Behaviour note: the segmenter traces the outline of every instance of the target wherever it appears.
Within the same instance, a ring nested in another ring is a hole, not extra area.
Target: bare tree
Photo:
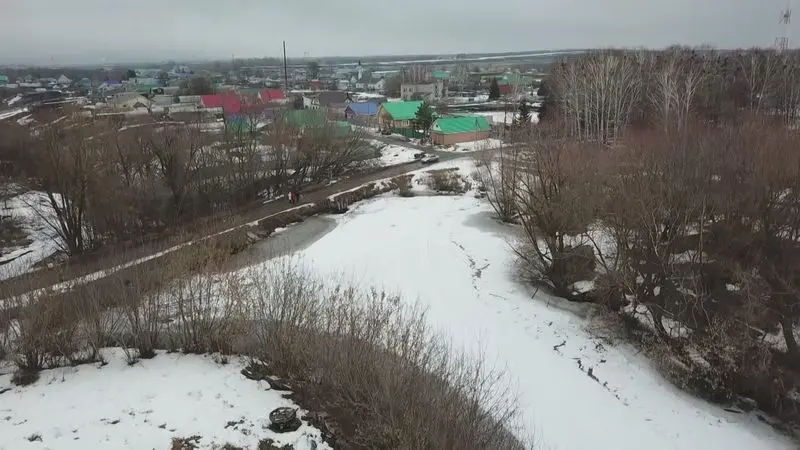
[[[507,147],[496,154],[491,151],[483,151],[478,154],[476,161],[478,168],[477,174],[482,186],[486,191],[489,202],[501,221],[510,223],[515,221],[518,209],[517,204],[518,189],[520,181],[520,175],[525,163],[522,158],[522,151],[517,147]]]
[[[208,156],[203,152],[207,149],[208,141],[197,126],[165,126],[160,132],[153,134],[149,147],[156,162],[163,183],[167,186],[171,193],[171,203],[172,217],[175,221],[186,212],[188,198],[193,189],[199,187],[203,178],[212,176],[207,170],[204,174],[204,169],[209,169],[203,157]]]
[[[71,255],[76,255],[82,253],[98,244],[94,230],[87,219],[92,193],[98,188],[96,175],[102,163],[104,149],[100,140],[93,137],[95,129],[89,120],[77,114],[68,113],[66,117],[55,124],[43,128],[35,145],[33,158],[31,171],[40,187],[46,194],[55,219],[50,221],[47,214],[40,214],[58,235],[60,244],[65,252]]]
[[[591,199],[596,162],[600,150],[593,146],[575,143],[562,138],[551,138],[535,139],[526,144],[523,151],[529,155],[519,173],[519,186],[516,191],[519,220],[524,232],[524,239],[515,249],[523,264],[524,269],[531,278],[549,283],[558,295],[571,297],[570,285],[593,271],[595,257],[591,249],[576,244],[574,237],[585,233],[593,215]]]

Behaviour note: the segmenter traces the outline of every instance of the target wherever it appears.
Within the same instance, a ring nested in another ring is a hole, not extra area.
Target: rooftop
[[[462,116],[452,116],[442,117],[434,121],[431,130],[445,134],[457,134],[462,133],[488,131],[490,127],[486,117],[475,115],[466,115]]]
[[[406,101],[402,102],[391,102],[382,104],[381,106],[387,114],[391,116],[393,120],[410,120],[415,118],[416,114],[423,102],[424,101]]]

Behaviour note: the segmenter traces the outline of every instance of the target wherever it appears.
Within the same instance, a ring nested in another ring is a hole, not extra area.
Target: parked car
[[[423,152],[419,152],[414,154],[414,159],[419,159],[417,160],[424,158],[426,155],[427,154]]]
[[[427,154],[421,159],[421,163],[425,164],[429,164],[434,163],[439,161],[439,156],[434,154]]]

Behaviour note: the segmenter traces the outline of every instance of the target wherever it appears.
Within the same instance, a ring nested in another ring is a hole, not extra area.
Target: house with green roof
[[[410,137],[416,137],[412,125],[412,121],[416,118],[416,114],[423,102],[424,101],[418,101],[386,102],[380,105],[377,114],[379,125],[381,129],[388,130]]]
[[[4,86],[9,84],[9,77],[5,75],[0,74],[0,86]]]
[[[279,120],[281,120],[288,124],[301,129],[320,129],[330,127],[338,137],[347,135],[352,131],[352,127],[350,123],[345,121],[330,121],[323,110],[298,109],[296,110],[288,110],[282,114]]]
[[[430,130],[431,140],[434,144],[441,145],[450,145],[458,143],[480,140],[489,138],[491,127],[486,117],[477,115],[460,115],[458,116],[444,116],[436,119],[433,123]]]

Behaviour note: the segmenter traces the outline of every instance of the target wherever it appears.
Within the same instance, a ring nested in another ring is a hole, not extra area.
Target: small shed
[[[434,144],[443,145],[450,145],[458,143],[480,140],[489,138],[490,132],[490,126],[485,116],[471,115],[464,116],[449,116],[436,119],[433,123],[430,130],[431,139]]]

